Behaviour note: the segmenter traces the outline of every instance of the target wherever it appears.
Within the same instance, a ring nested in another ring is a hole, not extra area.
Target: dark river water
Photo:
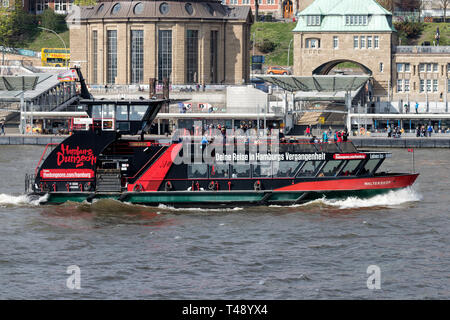
[[[415,149],[415,169],[421,173],[414,187],[367,199],[349,198],[337,201],[326,199],[292,207],[271,207],[237,208],[224,210],[176,209],[168,207],[155,208],[123,204],[113,201],[100,201],[93,204],[67,204],[59,206],[40,206],[23,195],[25,172],[33,172],[43,148],[38,146],[0,146],[0,299],[450,299],[450,188],[449,183],[450,151],[437,149]],[[392,149],[393,157],[383,165],[385,170],[409,172],[411,168],[411,154],[405,149]],[[368,266],[379,267],[379,289],[368,289]],[[74,276],[69,266],[79,266],[80,290],[67,285],[68,278]]]

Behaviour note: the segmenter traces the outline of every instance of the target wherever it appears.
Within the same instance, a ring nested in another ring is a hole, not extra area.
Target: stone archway
[[[327,62],[314,69],[312,73],[314,75],[328,75],[334,68],[340,64],[348,62],[354,64],[358,65],[359,68],[366,74],[372,76],[373,73],[371,69],[360,63],[353,60],[345,59],[341,59],[339,60],[335,60]]]

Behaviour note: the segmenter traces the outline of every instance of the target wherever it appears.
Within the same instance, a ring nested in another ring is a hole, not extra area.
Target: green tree
[[[0,9],[0,41],[3,46],[16,47],[20,46],[36,34],[36,21],[33,15],[31,15],[22,10],[22,0],[16,0],[13,9],[9,8],[5,9],[5,8]]]
[[[75,0],[74,3],[75,5],[82,6],[87,6],[94,5],[98,2],[95,0]]]
[[[40,24],[41,26],[52,30],[58,33],[59,33],[63,32],[67,30],[67,25],[65,19],[65,15],[56,14],[52,9],[46,9],[42,14],[40,17]]]

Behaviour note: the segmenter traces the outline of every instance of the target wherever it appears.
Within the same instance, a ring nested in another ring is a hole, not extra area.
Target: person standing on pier
[[[419,106],[418,102],[416,102],[415,107],[416,114],[418,114],[418,110]]]
[[[1,136],[1,134],[6,135],[5,132],[5,123],[3,122],[1,122],[0,127],[0,131],[1,129],[0,134]]]

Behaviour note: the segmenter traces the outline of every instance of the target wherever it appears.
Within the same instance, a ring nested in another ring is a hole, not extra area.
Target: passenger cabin
[[[80,103],[88,114],[89,118],[84,120],[74,119],[74,130],[83,130],[92,129],[96,131],[114,131],[120,134],[129,135],[140,135],[149,129],[161,108],[169,100],[90,100],[81,100]]]

